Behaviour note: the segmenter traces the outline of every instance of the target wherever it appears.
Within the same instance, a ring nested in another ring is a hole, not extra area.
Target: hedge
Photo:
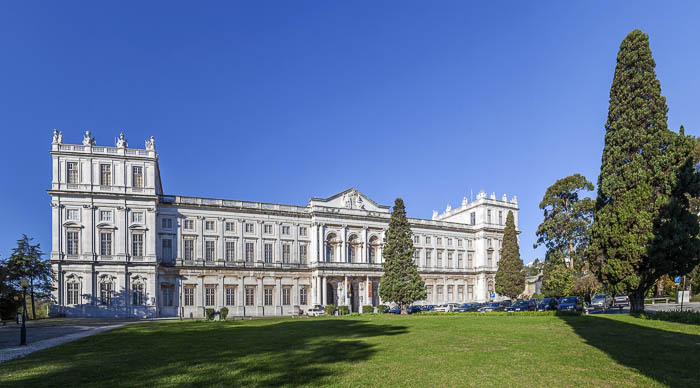
[[[341,315],[345,315],[349,314],[349,307],[347,306],[338,306],[338,314]]]
[[[373,313],[374,311],[374,307],[370,305],[365,305],[363,306],[362,307],[362,313],[364,314],[369,313]]]
[[[678,310],[668,311],[661,311],[650,313],[644,313],[635,315],[636,317],[651,320],[659,320],[675,322],[689,324],[693,324],[700,325],[700,312],[690,311],[686,310],[682,311]]]
[[[215,310],[211,308],[206,308],[205,311],[206,318],[209,320],[213,320],[215,315]]]
[[[220,318],[223,320],[225,320],[227,317],[229,311],[227,307],[222,307],[220,310]]]
[[[385,313],[387,309],[388,308],[384,305],[378,305],[377,308],[377,313],[380,314]]]
[[[328,315],[333,315],[335,312],[336,306],[334,305],[326,305],[324,308],[325,314]]]

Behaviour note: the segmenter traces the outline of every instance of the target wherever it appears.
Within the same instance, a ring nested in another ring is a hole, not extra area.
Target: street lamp
[[[26,345],[26,318],[27,314],[26,305],[26,292],[29,281],[25,278],[20,279],[20,284],[23,290],[23,304],[22,323],[21,332],[20,345]]]

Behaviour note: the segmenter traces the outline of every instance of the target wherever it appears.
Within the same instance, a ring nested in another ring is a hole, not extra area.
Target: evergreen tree
[[[32,238],[25,235],[17,241],[17,247],[13,249],[12,253],[7,263],[7,269],[10,275],[10,279],[19,287],[18,283],[21,278],[26,278],[29,282],[29,292],[31,300],[31,307],[33,319],[36,319],[35,300],[37,296],[42,297],[49,297],[51,289],[51,268],[50,263],[42,258],[43,254],[39,244],[33,245],[31,243]]]
[[[512,299],[516,299],[524,290],[525,284],[525,274],[523,270],[523,263],[520,257],[519,248],[514,222],[514,217],[512,211],[509,211],[506,218],[506,222],[504,232],[503,243],[498,264],[498,269],[495,278],[495,289],[497,293],[507,296]]]
[[[612,287],[614,292],[629,294],[632,312],[644,311],[643,298],[661,275],[668,273],[687,273],[698,263],[700,250],[698,216],[690,210],[690,197],[697,197],[700,192],[695,165],[696,140],[682,132],[677,134],[667,128],[667,106],[654,70],[655,64],[650,50],[648,36],[639,30],[633,30],[622,42],[617,57],[617,63],[610,93],[609,109],[600,174],[598,180],[598,194],[591,233],[591,245],[589,253],[593,268],[603,282]]]
[[[414,251],[411,228],[406,216],[404,203],[401,198],[397,198],[393,207],[388,229],[386,233],[382,253],[384,259],[383,268],[384,273],[380,281],[379,294],[383,300],[396,303],[401,306],[401,314],[407,314],[407,307],[415,301],[426,299],[425,283],[418,273],[416,265],[413,260]]]
[[[543,278],[542,291],[545,297],[560,297],[572,295],[575,281],[575,277],[573,271],[568,268],[562,263],[551,263],[550,265],[546,265]]]

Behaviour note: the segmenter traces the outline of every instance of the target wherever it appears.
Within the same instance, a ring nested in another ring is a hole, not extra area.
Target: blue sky
[[[462,197],[484,191],[518,196],[520,206],[521,254],[526,264],[544,253],[531,247],[543,213],[537,208],[545,189],[557,179],[579,171],[595,183],[599,169],[609,90],[619,43],[631,29],[639,28],[649,34],[663,94],[668,98],[670,127],[676,129],[683,123],[688,134],[700,135],[700,31],[698,2],[511,2],[296,2],[259,2],[185,3],[163,2],[1,2],[0,7],[0,175],[0,257],[6,257],[22,232],[35,237],[47,253],[50,249],[50,142],[52,128],[63,130],[65,142],[79,143],[84,129],[92,130],[99,144],[110,145],[122,130],[132,145],[142,147],[147,136],[156,136],[165,193],[306,205],[309,197],[326,197],[353,186],[380,203],[390,205],[397,196],[404,198],[410,216],[430,218],[432,210],[459,205]]]

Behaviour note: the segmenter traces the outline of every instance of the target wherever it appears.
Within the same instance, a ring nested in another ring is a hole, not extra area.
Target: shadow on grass
[[[700,335],[687,334],[645,326],[643,320],[638,320],[639,324],[634,323],[635,318],[630,318],[625,321],[603,316],[558,316],[565,322],[588,344],[604,352],[621,365],[635,369],[644,375],[670,387],[685,387],[698,386],[700,378]]]
[[[0,365],[0,375],[6,376],[0,386],[26,387],[60,386],[114,386],[183,387],[187,386],[266,387],[333,384],[332,376],[342,376],[344,368],[351,368],[353,363],[367,360],[377,352],[373,345],[363,340],[372,337],[402,334],[408,332],[405,326],[371,324],[363,321],[343,320],[304,320],[269,323],[261,321],[249,323],[189,322],[132,325],[33,354],[28,357]]]

